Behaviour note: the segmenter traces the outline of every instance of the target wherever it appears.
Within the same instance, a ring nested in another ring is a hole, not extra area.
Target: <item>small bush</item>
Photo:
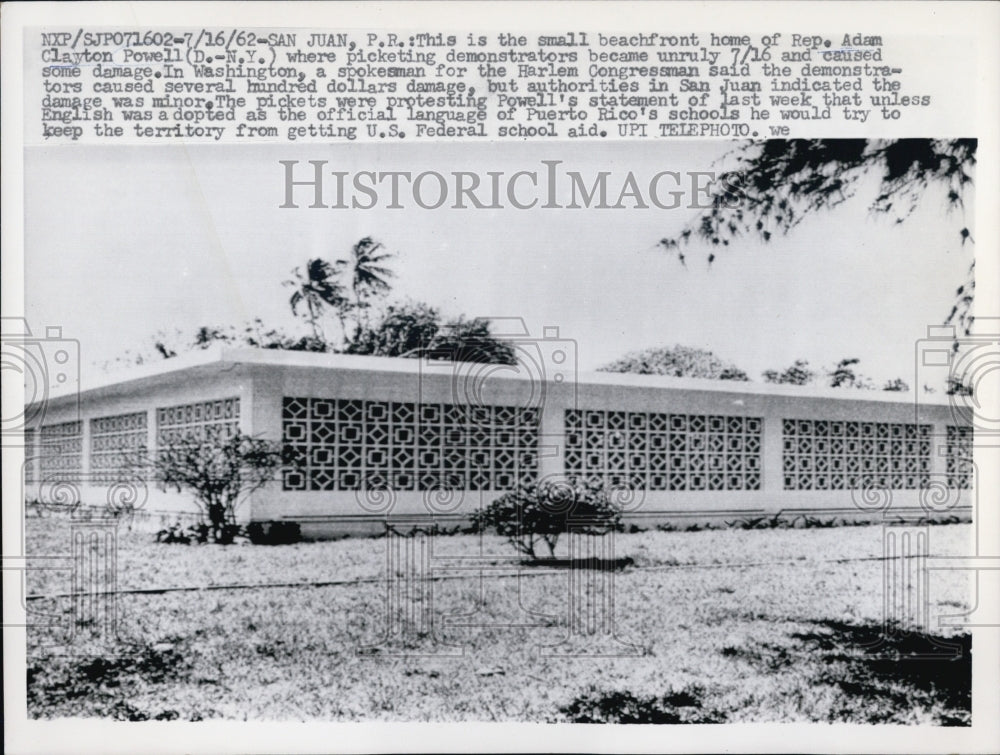
[[[276,545],[293,544],[301,541],[301,527],[299,523],[291,521],[254,521],[247,526],[247,535],[253,544]]]
[[[778,514],[772,516],[750,517],[746,517],[738,521],[726,523],[728,527],[747,530],[768,529],[785,529],[794,527],[798,517],[789,519]]]
[[[836,527],[838,522],[836,518],[832,518],[824,519],[819,517],[805,516],[803,527],[807,529],[818,528],[829,528]]]
[[[243,531],[236,522],[236,508],[252,493],[262,488],[274,478],[280,468],[297,463],[293,453],[279,443],[245,435],[239,432],[229,437],[218,431],[213,431],[200,438],[190,437],[160,448],[148,458],[135,459],[135,464],[152,472],[162,490],[191,493],[209,530],[210,541],[225,545],[231,544]]]
[[[694,523],[685,527],[684,532],[699,532],[705,530],[711,530],[717,528],[710,523],[700,524],[702,523]]]
[[[578,483],[544,481],[534,485],[522,485],[515,491],[504,494],[475,515],[476,526],[481,530],[492,530],[504,537],[520,552],[537,561],[536,547],[544,541],[548,548],[550,558],[554,558],[556,544],[561,534],[567,531],[572,521],[575,531],[595,535],[622,528],[620,508],[611,502],[605,489],[601,486]]]
[[[192,541],[192,535],[190,532],[190,527],[186,528],[178,521],[171,525],[156,532],[156,542],[166,544],[178,544],[189,545]]]
[[[435,521],[428,525],[415,525],[405,529],[401,529],[391,524],[386,524],[386,534],[390,532],[396,535],[406,537],[412,537],[419,534],[423,534],[433,536],[452,536],[462,534],[475,534],[475,527],[461,524],[456,524],[450,527],[443,526]]]
[[[156,532],[156,542],[164,544],[180,544],[187,545],[214,542],[225,545],[231,544],[239,537],[246,536],[242,526],[228,523],[220,526],[215,537],[213,537],[213,529],[206,523],[200,522],[185,527],[178,521],[167,527]]]

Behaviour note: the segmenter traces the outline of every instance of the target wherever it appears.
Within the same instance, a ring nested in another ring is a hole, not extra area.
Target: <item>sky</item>
[[[523,318],[533,335],[552,325],[576,342],[580,371],[590,371],[632,350],[677,344],[709,349],[757,379],[765,368],[784,368],[798,358],[824,369],[849,356],[862,359],[858,370],[881,383],[898,375],[912,383],[914,343],[946,317],[972,260],[972,246],[960,247],[957,230],[971,219],[945,213],[943,199],[931,194],[904,224],[868,211],[875,183],[864,183],[853,201],[806,219],[789,234],[766,243],[747,238],[719,251],[709,267],[707,246],[692,244],[684,266],[657,247],[658,239],[676,234],[699,214],[697,209],[556,210],[280,209],[284,196],[282,160],[329,160],[331,170],[490,171],[542,170],[541,160],[562,159],[562,168],[588,174],[719,169],[730,143],[700,141],[504,143],[444,146],[395,142],[378,144],[128,147],[67,146],[32,148],[26,151],[26,315],[33,330],[60,324],[66,336],[79,339],[84,376],[125,352],[146,346],[157,330],[192,332],[197,326],[238,324],[255,317],[299,334],[308,328],[292,316],[283,282],[310,257],[339,258],[360,238],[370,234],[396,255],[393,299],[423,300],[450,315]]]

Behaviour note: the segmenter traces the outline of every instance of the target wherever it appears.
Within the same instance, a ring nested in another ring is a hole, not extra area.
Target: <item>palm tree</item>
[[[391,288],[389,281],[395,274],[385,265],[394,255],[384,251],[384,246],[368,235],[360,240],[353,246],[349,260],[338,260],[338,264],[347,265],[350,271],[351,287],[354,299],[353,305],[357,313],[356,318],[355,340],[359,337],[363,327],[367,322],[366,310],[370,305],[370,297],[386,294]]]
[[[284,285],[294,288],[289,302],[294,315],[298,316],[298,306],[304,303],[307,309],[306,318],[312,328],[314,337],[318,340],[323,340],[322,330],[318,321],[326,308],[331,307],[337,311],[343,328],[343,311],[348,302],[342,283],[337,279],[345,262],[341,259],[334,264],[319,258],[313,258],[308,261],[305,275],[298,266],[293,270],[294,279],[285,281]]]

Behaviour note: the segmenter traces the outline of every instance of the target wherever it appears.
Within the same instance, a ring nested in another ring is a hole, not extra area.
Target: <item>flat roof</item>
[[[57,402],[78,393],[80,397],[114,387],[143,382],[158,383],[176,373],[204,373],[241,365],[283,368],[304,368],[406,374],[419,374],[422,360],[411,358],[367,356],[225,346],[217,344],[205,349],[189,352],[179,356],[104,374],[86,375],[78,389],[69,384],[50,391],[47,401]],[[750,395],[871,401],[889,403],[915,403],[916,395],[913,391],[903,392],[774,384],[748,381],[720,380],[606,372],[577,373],[576,385],[590,385],[671,389]],[[489,378],[512,380],[538,379],[537,369],[522,365],[504,370],[502,365],[497,365]],[[921,405],[950,405],[948,394],[931,394],[920,397]],[[547,381],[552,381],[556,368],[543,375]],[[435,371],[449,362],[434,360]]]

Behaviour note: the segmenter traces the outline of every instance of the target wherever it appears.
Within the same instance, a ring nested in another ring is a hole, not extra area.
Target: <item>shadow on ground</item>
[[[174,709],[146,710],[134,704],[132,699],[137,690],[143,687],[164,688],[187,680],[192,666],[187,648],[172,642],[153,643],[124,644],[116,653],[108,656],[90,653],[49,657],[43,662],[32,660],[27,667],[27,708],[30,717],[95,716],[130,721],[163,720],[200,720],[211,715],[211,711],[190,711],[183,713]]]
[[[879,624],[855,624],[828,620],[811,623],[814,630],[790,634],[792,645],[764,643],[745,648],[725,647],[722,655],[741,659],[768,673],[807,673],[811,683],[830,686],[838,692],[838,702],[831,711],[830,719],[860,723],[902,723],[910,721],[916,711],[941,726],[971,726],[971,635],[948,637],[894,628],[885,629]]]
[[[559,709],[564,720],[574,723],[653,724],[692,724],[721,723],[725,721],[724,714],[705,707],[703,701],[703,690],[699,687],[689,687],[660,696],[639,696],[627,691],[608,691],[592,687]]]

